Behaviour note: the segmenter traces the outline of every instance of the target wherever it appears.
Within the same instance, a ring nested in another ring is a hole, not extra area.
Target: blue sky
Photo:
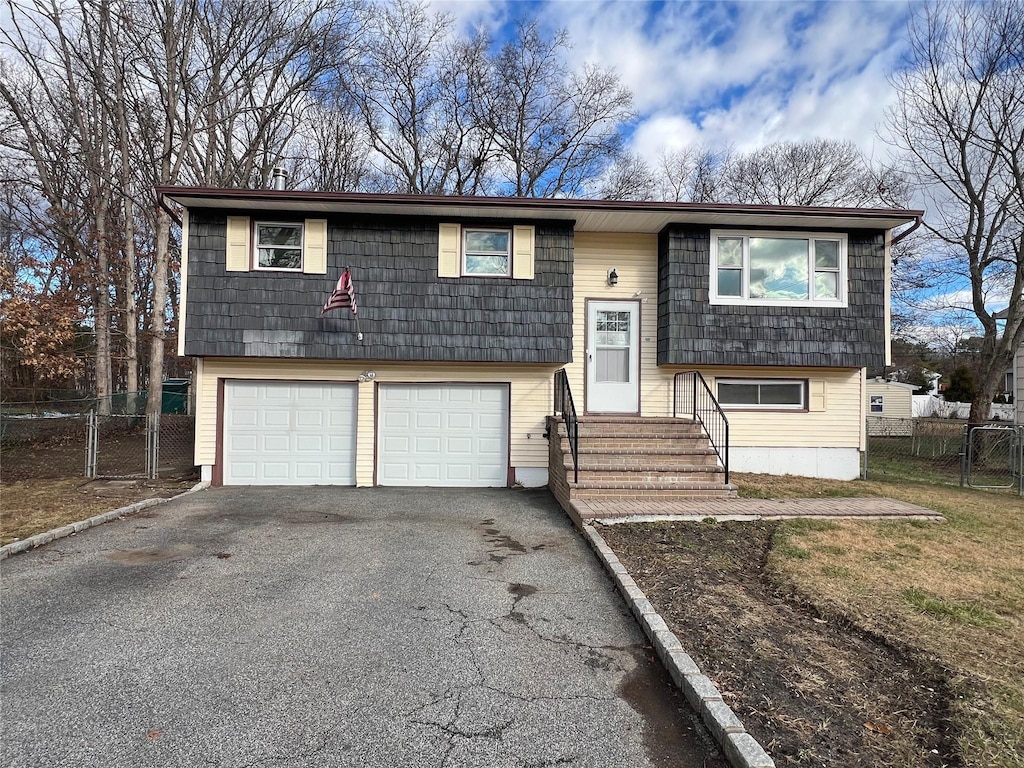
[[[495,31],[518,17],[536,17],[546,29],[567,28],[573,41],[572,63],[595,62],[614,67],[634,95],[639,118],[631,134],[631,148],[647,158],[655,158],[661,150],[701,142],[717,147],[731,145],[741,151],[776,141],[820,137],[852,140],[870,156],[882,158],[888,150],[877,134],[892,95],[886,76],[900,63],[908,6],[906,2],[664,2],[584,0],[529,1],[485,0],[434,0],[432,6],[451,13],[467,28],[482,24]]]
[[[872,160],[883,161],[891,151],[882,138],[886,110],[895,100],[887,77],[902,64],[906,53],[906,25],[913,0],[867,1],[860,0],[715,2],[624,0],[431,0],[432,7],[451,13],[465,29],[483,24],[497,35],[517,18],[536,17],[547,30],[567,29],[574,44],[570,63],[596,62],[614,67],[634,95],[638,118],[630,133],[630,149],[653,161],[662,150],[698,143],[746,151],[771,142],[819,137],[852,141]],[[925,291],[920,300],[933,308],[933,322],[939,323],[952,306],[970,307],[970,293],[965,280],[951,275],[950,284]],[[997,290],[989,298],[989,309],[1006,307],[1006,297]],[[934,328],[922,328],[921,337],[932,336]]]

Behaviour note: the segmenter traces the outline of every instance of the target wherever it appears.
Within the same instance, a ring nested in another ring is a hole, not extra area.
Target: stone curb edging
[[[669,629],[663,619],[594,526],[583,522],[582,532],[604,566],[655,649],[656,653],[687,700],[698,713],[734,768],[775,768],[775,763],[763,748],[746,730],[731,708],[723,700],[720,692],[713,682],[701,672],[692,658],[685,651],[678,637]]]
[[[147,499],[48,531],[0,547],[0,561],[14,555],[108,522],[133,514],[149,507],[161,504],[210,487],[210,482],[200,482],[188,490],[172,497]]]

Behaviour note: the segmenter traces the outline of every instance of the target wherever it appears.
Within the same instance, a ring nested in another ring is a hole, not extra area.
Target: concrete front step
[[[653,470],[591,469],[580,467],[579,478],[580,483],[595,481],[611,483],[636,484],[661,483],[679,485],[685,485],[695,483],[724,484],[724,471],[716,467],[704,466],[706,467],[682,467],[675,469],[657,469]]]
[[[599,450],[604,453],[641,453],[646,452],[655,453],[669,449],[675,453],[708,449],[709,445],[707,438],[703,437],[625,436],[580,436],[579,447],[581,452]],[[567,437],[561,440],[561,449],[566,452],[571,448]]]
[[[674,425],[670,424],[658,425],[627,424],[617,425],[589,425],[580,423],[579,428],[580,437],[612,437],[637,435],[644,436],[663,436],[667,437],[676,436],[683,437],[702,436],[703,432],[699,426],[691,424]],[[559,434],[564,436],[568,433],[560,427]]]
[[[594,487],[595,483],[583,483],[575,484],[570,482],[570,499],[595,500],[624,499],[709,499],[734,498],[736,494],[735,486],[699,484],[680,484],[671,488],[648,487],[656,484],[637,484],[641,487]]]
[[[580,449],[579,460],[581,469],[585,463],[590,468],[606,469],[618,468],[655,469],[659,470],[688,466],[705,467],[718,465],[718,458],[715,452],[709,449],[696,449],[654,453],[639,449],[628,452],[619,451],[597,452]],[[567,448],[561,452],[566,466],[574,466],[571,451]]]

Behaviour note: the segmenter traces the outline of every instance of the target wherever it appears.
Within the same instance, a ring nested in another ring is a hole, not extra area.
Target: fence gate
[[[1024,496],[1024,427],[985,424],[981,425],[970,425],[965,429],[962,448],[961,485],[981,489],[1016,489],[1019,495]]]
[[[86,476],[92,479],[121,479],[156,478],[159,458],[159,416],[119,415],[100,415],[93,412],[89,413],[86,452]]]

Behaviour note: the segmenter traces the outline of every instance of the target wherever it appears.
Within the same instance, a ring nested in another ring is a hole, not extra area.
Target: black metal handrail
[[[721,407],[704,378],[698,370],[678,372],[674,378],[674,417],[679,418],[688,412],[690,418],[701,424],[724,469],[726,483],[729,483],[729,423]]]
[[[560,415],[565,424],[574,466],[574,482],[578,484],[579,448],[579,422],[565,368],[557,370],[554,377],[554,396],[553,411],[555,415]]]

